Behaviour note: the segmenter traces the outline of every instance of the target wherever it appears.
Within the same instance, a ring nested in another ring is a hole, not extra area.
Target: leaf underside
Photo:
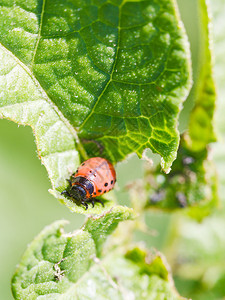
[[[114,163],[123,159],[129,154],[135,152],[140,156],[146,147],[161,155],[163,169],[167,172],[176,156],[179,136],[176,127],[180,104],[185,98],[190,87],[190,74],[189,57],[187,40],[172,0],[150,1],[94,1],[90,3],[86,1],[22,1],[1,1],[0,14],[1,45],[0,50],[1,63],[0,68],[0,117],[12,120],[20,124],[29,125],[33,128],[36,138],[39,156],[46,167],[53,186],[54,194],[58,197],[66,185],[65,179],[76,169],[80,162],[78,152],[82,159],[99,155],[107,158]]]
[[[67,234],[63,231],[66,221],[58,221],[47,227],[37,236],[27,249],[12,279],[12,290],[15,299],[39,299],[37,300],[46,299],[111,299],[115,300],[120,299],[182,299],[175,290],[163,258],[157,253],[148,257],[146,252],[138,248],[128,251],[126,255],[122,252],[111,252],[105,257],[99,258],[96,249],[98,249],[99,243],[94,237],[89,229],[93,228],[89,222],[84,228],[73,233]],[[131,214],[123,215],[123,211],[117,209],[100,218],[102,223],[99,223],[98,232],[101,232],[105,239],[111,231],[111,221],[119,220],[118,222],[131,217]]]

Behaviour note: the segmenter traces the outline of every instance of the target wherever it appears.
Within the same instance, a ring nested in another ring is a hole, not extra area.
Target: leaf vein
[[[41,34],[43,22],[44,12],[45,8],[46,0],[43,0],[42,5],[42,9],[40,19],[40,25],[39,27],[37,39],[34,51],[32,60],[30,66],[32,70],[33,67],[35,58],[37,51],[38,46],[41,38]]]
[[[120,4],[119,9],[119,14],[118,31],[118,35],[117,48],[114,60],[114,65],[113,63],[112,70],[110,76],[110,78],[102,92],[95,103],[91,112],[86,118],[80,126],[79,130],[81,130],[84,126],[88,120],[92,115],[93,114],[95,109],[102,97],[104,93],[107,89],[109,85],[112,81],[112,77],[117,63],[117,60],[120,47],[120,34],[121,26],[120,28],[121,20],[121,13],[122,7],[124,3],[124,1]]]

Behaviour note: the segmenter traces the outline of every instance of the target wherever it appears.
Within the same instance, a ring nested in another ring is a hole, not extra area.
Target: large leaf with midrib
[[[101,155],[114,163],[124,159],[128,154],[135,152],[141,157],[144,149],[148,148],[162,156],[162,168],[167,172],[176,156],[179,137],[176,127],[178,114],[182,103],[186,97],[190,87],[190,73],[188,44],[174,2],[166,0],[132,1],[50,1],[21,1],[1,1],[0,14],[1,45],[0,49],[1,63],[1,81],[0,116],[10,119],[22,124],[28,124],[33,127],[37,140],[39,154],[47,168],[54,188],[61,192],[65,186],[65,180],[69,175],[69,170],[75,170],[79,162],[78,153],[84,158]]]

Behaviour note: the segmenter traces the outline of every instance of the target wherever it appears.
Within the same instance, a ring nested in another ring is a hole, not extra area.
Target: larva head
[[[73,185],[70,190],[70,193],[71,197],[78,201],[84,201],[86,199],[87,193],[86,191],[82,186],[78,185]]]

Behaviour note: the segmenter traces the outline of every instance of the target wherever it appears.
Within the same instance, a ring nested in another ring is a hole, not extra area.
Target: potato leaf
[[[116,224],[121,221],[132,218],[132,211],[125,211],[116,209],[109,212],[103,215],[93,222],[92,218],[88,220],[86,224],[83,228],[72,233],[65,233],[63,229],[65,225],[66,221],[58,221],[47,227],[40,233],[28,247],[19,264],[12,280],[12,290],[15,299],[35,299],[39,300],[44,299],[61,299],[111,299],[115,300],[130,299],[166,299],[170,300],[181,299],[174,288],[170,273],[164,258],[158,253],[148,253],[144,250],[137,247],[125,252],[118,249],[108,252],[108,255],[99,257],[99,247],[116,226],[112,227],[112,223]],[[101,239],[96,239],[96,223],[98,235],[101,235]]]
[[[46,0],[20,1],[2,1],[0,8],[0,28],[1,32],[0,43],[0,79],[0,117],[12,120],[20,124],[29,125],[34,129],[39,155],[49,174],[56,198],[60,198],[60,193],[66,186],[66,180],[79,164],[78,152],[82,160],[99,155],[107,158],[114,163],[124,159],[127,155],[134,152],[141,156],[145,148],[149,148],[162,156],[162,168],[167,172],[176,156],[179,138],[176,127],[179,110],[190,89],[190,67],[188,42],[173,0],[131,1],[78,1]],[[84,213],[84,209],[69,204],[65,199],[60,199],[73,210]],[[104,211],[99,205],[92,213],[100,213]],[[108,203],[108,209],[113,203]]]

